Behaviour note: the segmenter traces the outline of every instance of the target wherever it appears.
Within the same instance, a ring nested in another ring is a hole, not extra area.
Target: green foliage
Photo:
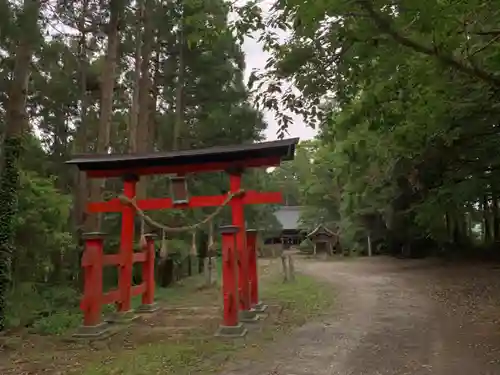
[[[186,262],[186,260],[191,254],[192,246],[189,242],[178,239],[173,239],[169,241],[168,248],[168,255],[170,259],[172,259],[176,267],[182,268]]]
[[[18,160],[23,147],[21,137],[5,137],[3,144],[4,148],[3,151],[4,163],[2,173],[0,177],[0,276],[0,332],[4,329],[6,325],[7,293],[11,285],[11,266],[13,254],[13,246],[12,242],[14,235],[14,219],[18,212],[17,194],[19,177],[19,169]]]
[[[39,334],[54,335],[59,335],[66,334],[69,330],[73,330],[80,326],[82,321],[82,314],[78,311],[66,311],[61,309],[60,311],[57,311],[47,317],[44,317],[36,320],[33,325],[33,330]]]
[[[55,288],[51,288],[46,285],[40,283],[36,284],[27,282],[17,284],[12,288],[8,297],[7,316],[7,326],[12,327],[28,327],[39,333],[46,334],[61,334],[72,328],[76,328],[81,322],[82,317],[79,308],[79,294],[75,289],[62,286]]]
[[[257,100],[262,106],[274,109],[285,130],[291,112],[304,116],[309,123],[321,127],[310,172],[304,171],[294,184],[306,209],[302,216],[304,227],[312,226],[320,218],[339,229],[343,245],[363,249],[368,233],[375,241],[384,240],[389,246],[431,239],[441,244],[448,242],[466,242],[476,224],[482,224],[483,240],[499,239],[498,176],[498,89],[500,81],[497,75],[500,47],[495,26],[499,20],[498,4],[479,0],[468,3],[403,1],[399,3],[360,1],[275,2],[275,11],[266,24],[290,30],[291,37],[282,43],[270,29],[262,29],[262,38],[271,54],[266,71],[252,76]],[[285,89],[291,80],[298,90]]]
[[[55,188],[53,179],[40,177],[37,173],[29,171],[22,171],[20,178],[19,203],[19,213],[16,217],[15,223],[16,241],[17,250],[13,260],[13,272],[16,277],[22,275],[24,280],[41,281],[52,277],[63,278],[62,274],[54,275],[54,272],[64,272],[55,268],[61,265],[51,263],[55,256],[62,259],[75,260],[74,253],[76,251],[71,234],[67,231],[69,216],[70,198],[59,193]],[[33,267],[33,264],[45,266],[41,268]],[[65,275],[67,281],[70,275]],[[46,248],[45,252],[39,251]]]
[[[314,243],[313,245],[312,241],[307,238],[308,239],[303,240],[299,245],[299,250],[302,252],[308,253],[312,253],[313,251]]]

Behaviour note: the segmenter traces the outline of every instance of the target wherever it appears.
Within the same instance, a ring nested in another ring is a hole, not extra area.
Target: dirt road
[[[500,375],[500,270],[490,265],[469,266],[444,265],[424,260],[399,260],[387,258],[375,258],[352,261],[316,262],[308,261],[298,262],[298,268],[302,271],[331,283],[337,300],[335,311],[328,312],[320,320],[306,324],[282,342],[278,342],[261,361],[236,365],[223,375],[429,375]]]

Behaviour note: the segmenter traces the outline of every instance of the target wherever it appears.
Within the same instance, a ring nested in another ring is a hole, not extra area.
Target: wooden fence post
[[[295,269],[293,257],[292,255],[288,255],[288,263],[289,277],[291,281],[295,281]]]
[[[283,272],[283,281],[284,283],[288,282],[288,272],[287,261],[285,252],[282,252],[281,257],[280,255]]]

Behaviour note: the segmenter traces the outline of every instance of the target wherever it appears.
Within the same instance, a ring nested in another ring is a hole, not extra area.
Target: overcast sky
[[[252,69],[263,70],[268,57],[267,53],[262,50],[262,45],[252,38],[246,38],[243,45],[243,49],[245,54],[246,67],[245,78],[247,81]],[[300,117],[294,116],[294,122],[288,127],[289,137],[299,137],[303,140],[314,138],[316,131],[304,123]],[[274,119],[274,114],[271,112],[264,112],[264,116],[269,126],[265,133],[266,138],[269,140],[273,140],[277,138],[276,134],[278,129],[277,123]],[[273,1],[267,0],[262,0],[263,9],[268,9],[269,5]]]

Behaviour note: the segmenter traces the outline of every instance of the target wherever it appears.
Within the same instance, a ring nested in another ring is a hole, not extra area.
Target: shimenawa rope
[[[242,189],[235,192],[230,192],[222,204],[212,213],[199,222],[195,224],[189,226],[177,227],[169,227],[158,222],[146,215],[144,211],[138,207],[135,197],[131,199],[123,195],[118,196],[118,199],[123,203],[130,205],[135,209],[137,214],[147,223],[150,225],[168,233],[168,232],[175,233],[185,232],[195,230],[213,220],[216,216],[222,212],[223,208],[229,204],[233,198],[238,197],[246,192]]]
[[[162,257],[166,257],[168,254],[168,246],[166,236],[167,232],[176,233],[194,231],[200,227],[210,222],[218,215],[222,212],[223,208],[229,204],[233,198],[237,197],[244,194],[245,190],[241,189],[235,192],[230,192],[222,204],[212,213],[199,222],[190,226],[176,227],[169,227],[156,221],[149,216],[137,205],[135,197],[131,199],[123,195],[119,195],[118,198],[122,203],[132,206],[141,218],[140,241],[141,248],[146,245],[145,232],[145,225],[146,221],[150,225],[162,231],[162,240],[160,252]],[[211,224],[209,237],[210,237],[209,251],[211,250],[214,244],[213,239],[213,227]],[[191,253],[195,247],[195,236],[193,233]]]

